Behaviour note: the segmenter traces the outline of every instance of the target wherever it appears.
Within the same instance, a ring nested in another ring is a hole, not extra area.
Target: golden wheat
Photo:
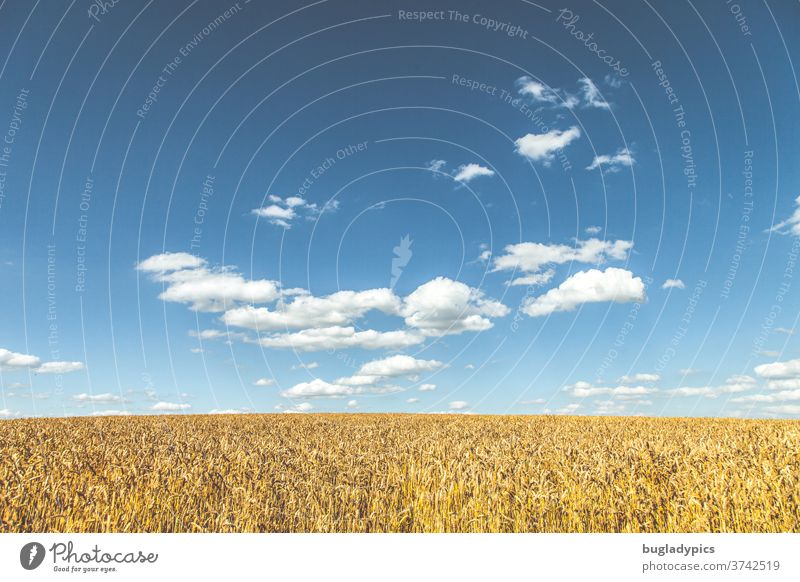
[[[245,416],[172,416],[117,418],[32,419],[0,422],[0,532],[741,532],[800,532],[800,422],[771,420],[478,416],[376,415],[249,415]]]

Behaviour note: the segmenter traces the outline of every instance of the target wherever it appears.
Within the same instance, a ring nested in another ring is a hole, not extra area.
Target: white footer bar
[[[504,580],[696,580],[769,581],[800,580],[800,534],[684,534],[466,534],[454,535],[370,534],[364,535],[306,534],[5,534],[0,535],[0,580],[9,580],[214,580],[218,578],[270,580]]]

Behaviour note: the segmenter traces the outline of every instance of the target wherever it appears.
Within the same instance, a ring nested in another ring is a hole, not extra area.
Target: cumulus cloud
[[[353,395],[367,393],[384,393],[400,391],[399,387],[392,386],[384,387],[377,387],[351,386],[335,383],[331,383],[318,378],[308,382],[301,382],[282,392],[281,396],[289,398],[340,398]]]
[[[794,390],[786,390],[765,394],[757,394],[738,397],[733,399],[732,402],[739,403],[770,403],[792,401],[796,401],[800,400],[800,389],[796,389]]]
[[[574,94],[559,88],[550,87],[528,76],[522,76],[516,80],[517,89],[519,94],[527,98],[532,102],[570,109],[580,106],[584,108],[596,108],[610,110],[611,106],[601,94],[599,88],[591,79],[584,77],[578,79],[578,92]],[[616,83],[609,83],[610,87],[617,88],[621,85]]]
[[[86,393],[83,393],[72,396],[72,400],[79,402],[123,402],[124,400],[121,396],[110,393],[104,393],[93,395]]]
[[[618,379],[619,384],[651,383],[654,383],[660,380],[660,374],[644,373],[637,373],[630,375],[625,375]]]
[[[44,363],[33,371],[37,374],[49,374],[58,375],[83,370],[85,366],[82,362],[74,361],[69,362],[67,361],[53,361]]]
[[[279,408],[282,409],[284,414],[301,414],[309,412],[313,409],[313,405],[308,402],[303,402],[284,410],[282,406]]]
[[[456,171],[453,177],[454,180],[463,183],[467,183],[478,177],[485,176],[494,176],[495,172],[488,168],[475,163],[468,163],[470,164],[461,165]]]
[[[724,394],[729,394],[743,392],[753,389],[757,384],[755,379],[746,375],[736,375],[728,378],[724,384],[715,386],[685,387],[678,388],[667,391],[668,394],[679,397],[695,397],[700,396],[712,399]]]
[[[515,141],[516,149],[517,153],[535,162],[542,162],[546,167],[550,164],[554,158],[554,154],[568,146],[569,144],[581,136],[580,128],[574,126],[564,131],[554,129],[542,134],[527,134]]]
[[[303,369],[307,370],[311,370],[319,368],[319,363],[313,361],[309,363],[302,363],[292,366],[292,370],[299,370]]]
[[[632,399],[649,395],[658,391],[658,389],[650,386],[630,386],[622,385],[614,387],[596,386],[584,381],[579,381],[572,385],[565,386],[562,390],[574,397],[583,398],[598,396],[603,395],[623,399]]]
[[[253,384],[254,386],[263,387],[268,387],[274,385],[275,383],[274,379],[268,378],[261,378],[256,380]]]
[[[664,289],[674,288],[679,289],[685,289],[685,285],[683,281],[679,279],[668,279],[662,284],[661,288]]]
[[[367,376],[393,377],[396,376],[411,376],[426,372],[432,372],[443,368],[445,364],[436,360],[427,360],[417,359],[407,355],[395,355],[384,359],[372,361],[365,364],[358,370],[358,375]]]
[[[228,307],[242,303],[261,303],[274,301],[281,296],[280,286],[277,282],[268,280],[247,280],[230,267],[208,268],[203,261],[192,267],[186,266],[189,262],[186,256],[175,260],[175,255],[186,255],[183,253],[167,253],[151,257],[138,264],[137,269],[149,273],[154,280],[163,283],[166,288],[158,297],[164,301],[188,304],[194,311],[223,311]],[[173,268],[178,264],[181,268]]]
[[[0,370],[12,371],[26,369],[38,374],[52,374],[59,375],[84,369],[84,364],[80,362],[54,361],[42,363],[40,358],[34,355],[18,353],[6,349],[0,348]]]
[[[633,245],[632,241],[618,240],[614,241],[593,238],[586,240],[579,240],[572,246],[561,244],[548,244],[529,242],[508,245],[504,248],[505,254],[496,256],[493,261],[493,272],[499,271],[518,270],[529,275],[511,281],[511,285],[528,285],[533,282],[539,284],[549,282],[554,273],[549,270],[537,278],[530,275],[539,274],[543,268],[549,265],[559,265],[571,262],[577,262],[598,265],[610,260],[625,260]]]
[[[759,365],[754,368],[755,373],[762,378],[771,379],[794,378],[800,378],[800,358],[783,362],[776,362]]]
[[[585,168],[588,170],[593,170],[599,168],[608,173],[618,172],[623,167],[631,167],[635,162],[632,152],[627,148],[620,148],[615,154],[611,155],[606,154],[595,156],[591,164]]]
[[[288,398],[338,398],[363,394],[382,394],[401,391],[401,387],[388,383],[401,377],[414,378],[419,374],[434,372],[445,367],[444,363],[434,360],[425,360],[400,354],[368,362],[362,365],[353,376],[339,378],[332,383],[318,378],[308,382],[300,382],[280,394]]]
[[[96,411],[92,413],[92,416],[98,417],[109,416],[129,416],[132,414],[129,412],[124,410],[110,409],[108,410]]]
[[[766,407],[764,411],[772,414],[783,415],[800,415],[800,405],[782,405],[778,406]]]
[[[772,226],[769,230],[771,232],[777,232],[780,234],[786,234],[796,236],[800,236],[800,195],[794,201],[796,207],[792,215],[787,219],[779,223]]]
[[[602,232],[602,228],[598,226],[589,226],[584,229],[587,234],[593,235],[598,234]]]
[[[258,343],[264,347],[273,348],[290,348],[305,351],[334,350],[347,348],[378,349],[401,349],[422,343],[426,339],[423,335],[402,330],[383,332],[372,330],[357,331],[351,326],[345,327],[335,326],[333,327],[306,329],[295,333],[277,334],[258,338]]]
[[[0,409],[0,419],[8,419],[15,418],[20,416],[20,413],[7,408],[3,408],[5,409]]]
[[[431,391],[435,390],[437,386],[435,384],[429,383],[424,383],[419,386],[418,390],[421,391]]]
[[[454,401],[450,402],[448,407],[450,410],[454,410],[458,411],[463,410],[469,407],[469,403],[465,401]]]
[[[427,337],[457,334],[467,331],[481,331],[492,327],[492,318],[506,316],[510,311],[508,307],[485,296],[482,291],[444,277],[438,277],[420,286],[403,299],[387,287],[360,291],[343,290],[324,296],[315,296],[302,289],[282,289],[278,282],[267,280],[246,280],[232,268],[209,268],[205,263],[159,256],[142,262],[138,267],[167,286],[159,297],[163,300],[188,304],[191,309],[201,311],[224,311],[221,320],[225,325],[268,333],[254,341],[243,332],[206,330],[192,333],[202,339],[236,339],[246,342],[257,342],[269,348],[292,348],[305,351],[348,348],[381,349],[400,349],[423,343]],[[406,328],[388,331],[368,329],[356,330],[353,324],[373,311],[404,319]],[[188,264],[201,265],[180,270],[164,270],[179,268]]]
[[[404,317],[407,325],[429,336],[459,334],[466,331],[482,331],[492,327],[491,318],[505,316],[510,312],[509,308],[501,303],[485,297],[481,291],[470,287],[465,284],[443,277],[439,277],[422,285],[406,297],[400,312]]]
[[[191,405],[187,403],[180,403],[161,401],[154,404],[151,408],[151,410],[156,411],[165,411],[169,412],[180,411],[191,409]]]
[[[642,302],[645,297],[645,287],[641,278],[635,276],[628,270],[610,267],[603,271],[592,269],[575,273],[556,288],[551,289],[543,295],[527,299],[522,308],[523,312],[532,317],[538,317],[561,311],[572,311],[577,307],[586,303],[607,302],[623,303],[628,302]]]
[[[289,302],[280,302],[274,310],[264,307],[256,307],[249,305],[229,310],[223,315],[223,320],[227,325],[262,331],[269,331],[283,329],[305,329],[315,327],[329,327],[346,325],[363,316],[372,309],[390,314],[398,314],[401,304],[400,299],[388,288],[359,291],[340,291],[324,297],[317,297],[309,295],[302,295]]]
[[[554,104],[562,104],[569,107],[574,102],[565,100],[566,95],[562,96],[562,92],[554,88],[548,87],[528,76],[522,76],[516,80],[515,84],[519,94],[529,98],[534,102]]]
[[[789,378],[783,379],[771,380],[767,382],[767,388],[775,390],[785,390],[800,389],[800,378]]]
[[[260,218],[266,219],[270,223],[285,229],[291,228],[292,222],[302,214],[307,219],[313,219],[326,212],[332,212],[338,209],[340,203],[335,200],[330,201],[321,207],[314,203],[310,203],[301,197],[297,196],[291,196],[284,198],[271,194],[267,199],[272,203],[252,210],[251,213]]]
[[[199,257],[183,252],[168,252],[152,256],[136,265],[138,270],[150,273],[164,273],[188,269],[193,269],[201,267],[205,265],[206,261]]]

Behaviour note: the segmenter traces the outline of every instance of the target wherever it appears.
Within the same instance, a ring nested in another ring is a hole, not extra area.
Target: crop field
[[[29,419],[0,422],[0,532],[726,532],[800,532],[800,422],[784,420],[684,419],[601,417],[396,415],[252,415]]]

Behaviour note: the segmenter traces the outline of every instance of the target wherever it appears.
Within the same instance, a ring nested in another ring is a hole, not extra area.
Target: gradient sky
[[[55,9],[44,4],[5,0],[0,12],[0,417],[229,411],[556,413],[800,417],[800,302],[797,255],[800,250],[800,169],[797,164],[800,94],[794,63],[800,52],[791,24],[800,20],[798,2],[482,2],[123,2],[105,7],[83,0]]]

